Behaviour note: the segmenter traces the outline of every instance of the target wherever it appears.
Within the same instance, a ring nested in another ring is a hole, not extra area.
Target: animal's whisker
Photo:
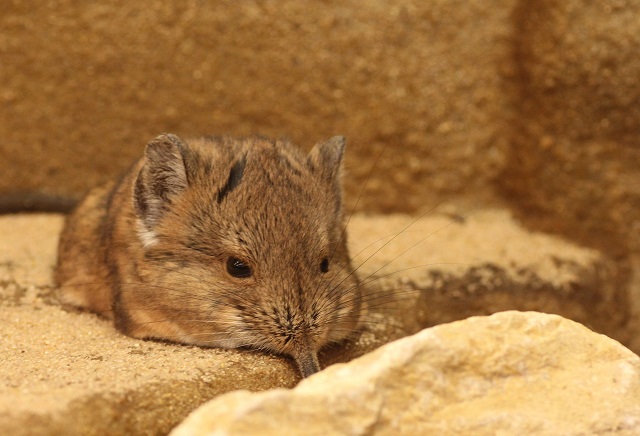
[[[459,222],[459,220],[452,220],[443,226],[428,234],[410,247],[406,249],[372,273],[363,280],[367,280],[388,266],[400,257],[430,237],[452,224]],[[355,274],[359,268],[363,266],[367,262],[376,254],[406,230],[418,220],[439,206],[436,205],[419,217],[414,220],[401,231],[388,241],[361,263],[349,274]],[[339,287],[346,278],[337,285]]]
[[[345,237],[348,226],[355,212],[363,194],[369,182],[370,178],[385,150],[386,150],[386,146],[382,148],[382,149],[371,167],[363,185],[359,193],[355,203],[351,211],[345,224],[343,225],[339,240],[335,245],[331,254],[330,259],[332,261],[338,247]],[[342,272],[342,268],[341,270],[338,272]]]
[[[377,276],[373,275],[376,273],[371,274],[352,287],[347,289],[347,291],[351,291],[358,287],[362,288],[366,290],[366,286],[379,280],[383,280],[384,279],[400,273],[416,269],[437,266],[454,265],[458,266],[461,265],[468,266],[469,264],[464,263],[442,262],[438,262],[436,263],[431,263],[413,266],[394,271],[389,273]]]
[[[347,277],[346,277],[335,286],[337,287],[341,285],[353,274],[354,274],[374,256],[387,246],[408,229],[424,217],[433,212],[436,208],[440,206],[440,202],[413,220],[399,232],[386,242],[380,247],[371,254],[354,269],[351,270]],[[406,251],[395,257],[393,260],[397,259],[400,255],[404,254],[408,250],[404,250]],[[419,243],[435,233],[435,232],[426,237],[419,241]],[[414,244],[410,249],[414,247],[419,244]],[[452,220],[448,225],[454,222]]]

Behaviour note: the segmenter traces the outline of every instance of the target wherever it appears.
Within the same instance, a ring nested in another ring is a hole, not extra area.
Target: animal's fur
[[[304,377],[318,370],[317,351],[325,344],[343,339],[356,330],[363,309],[361,292],[351,266],[343,230],[341,164],[345,141],[339,136],[314,147],[308,157],[288,143],[260,138],[203,138],[184,141],[173,135],[161,135],[146,146],[145,154],[120,181],[91,191],[68,219],[60,241],[56,277],[62,301],[110,317],[121,332],[137,338],[159,338],[184,343],[218,347],[252,347],[294,356]],[[250,277],[236,278],[226,270],[229,257],[240,259],[253,270]],[[322,273],[321,263],[326,257],[329,261],[328,272]]]

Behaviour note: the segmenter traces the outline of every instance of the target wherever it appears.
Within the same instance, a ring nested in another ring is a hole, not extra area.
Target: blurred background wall
[[[221,134],[287,136],[304,148],[338,133],[348,137],[348,193],[355,198],[378,154],[386,148],[361,203],[364,209],[379,211],[415,211],[428,204],[455,196],[495,198],[494,182],[504,168],[509,141],[504,124],[513,107],[512,96],[504,87],[514,78],[512,0],[486,1],[216,1],[161,2],[152,0],[97,2],[75,0],[28,2],[8,0],[0,4],[0,75],[2,108],[0,193],[37,190],[76,195],[120,172],[140,156],[145,144],[162,131],[184,135]]]

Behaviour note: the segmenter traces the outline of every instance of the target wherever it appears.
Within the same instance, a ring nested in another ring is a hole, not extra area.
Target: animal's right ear
[[[339,182],[341,170],[341,165],[345,148],[345,138],[342,136],[335,136],[324,142],[314,146],[310,152],[307,161],[313,172],[319,173],[321,177],[330,182]]]
[[[176,196],[186,189],[188,183],[184,161],[184,155],[185,147],[180,138],[170,134],[164,134],[157,137],[146,146],[145,155],[145,162],[137,177],[134,190],[134,204],[136,212],[147,230],[150,232]]]

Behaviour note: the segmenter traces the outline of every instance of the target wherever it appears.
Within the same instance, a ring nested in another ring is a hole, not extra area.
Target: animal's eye
[[[320,269],[322,273],[327,273],[329,269],[329,259],[325,257],[326,258],[323,258],[320,264]]]
[[[252,276],[252,271],[250,267],[246,263],[239,259],[234,257],[229,257],[227,261],[226,268],[227,266],[227,272],[232,276],[238,278],[244,278]]]

